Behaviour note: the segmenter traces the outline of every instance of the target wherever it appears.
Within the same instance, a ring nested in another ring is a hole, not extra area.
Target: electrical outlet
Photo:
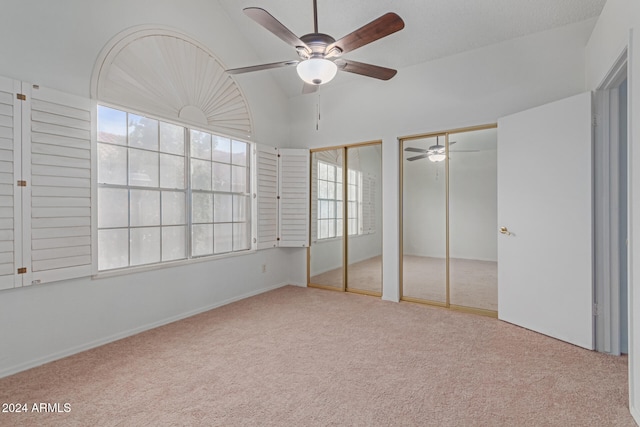
[[[267,269],[267,265],[266,264],[262,264],[262,273],[266,273]]]

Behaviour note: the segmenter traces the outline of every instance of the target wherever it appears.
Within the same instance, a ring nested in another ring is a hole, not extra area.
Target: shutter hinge
[[[280,241],[280,238],[278,236],[276,240],[279,241]]]
[[[17,273],[19,274],[23,274],[27,273],[27,268],[25,267],[20,267],[22,268],[18,268]]]
[[[280,196],[277,196],[277,200],[280,200]]]
[[[17,182],[17,186],[24,187],[28,186],[27,185],[27,182],[24,180],[18,180]]]
[[[26,101],[26,95],[18,93],[19,94],[16,94],[18,100],[21,100]]]
[[[592,312],[593,316],[598,316],[600,315],[598,307],[598,304],[593,304],[593,308]]]

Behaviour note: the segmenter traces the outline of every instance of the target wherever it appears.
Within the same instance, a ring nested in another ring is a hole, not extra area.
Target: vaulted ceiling
[[[599,15],[607,0],[376,0],[317,0],[319,32],[328,34],[337,39],[368,23],[387,12],[395,12],[405,21],[405,28],[399,32],[349,53],[346,58],[397,69],[474,49],[518,37],[589,19]],[[248,7],[259,7],[266,10],[298,36],[313,32],[313,0],[219,0],[248,43],[255,47],[256,56],[246,63],[224,64],[230,68],[297,59],[296,51],[246,16],[241,9]],[[271,74],[289,97],[301,94],[302,83],[296,76],[295,67],[258,72]],[[368,78],[339,72],[336,82]],[[251,73],[237,76],[239,80],[251,78]]]

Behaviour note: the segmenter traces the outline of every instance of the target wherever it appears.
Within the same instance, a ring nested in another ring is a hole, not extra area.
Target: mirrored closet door
[[[401,160],[402,190],[401,299],[480,313],[495,316],[497,312],[497,135],[495,125],[401,138],[402,156]]]
[[[381,179],[381,142],[376,142],[330,149],[312,150],[311,157],[311,244],[309,250],[308,275],[308,286],[380,296],[382,287]]]

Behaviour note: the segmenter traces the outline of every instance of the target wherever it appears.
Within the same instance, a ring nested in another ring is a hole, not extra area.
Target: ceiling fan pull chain
[[[320,113],[320,94],[318,91],[317,105],[317,109],[316,126],[316,131],[320,130],[319,129]]]

